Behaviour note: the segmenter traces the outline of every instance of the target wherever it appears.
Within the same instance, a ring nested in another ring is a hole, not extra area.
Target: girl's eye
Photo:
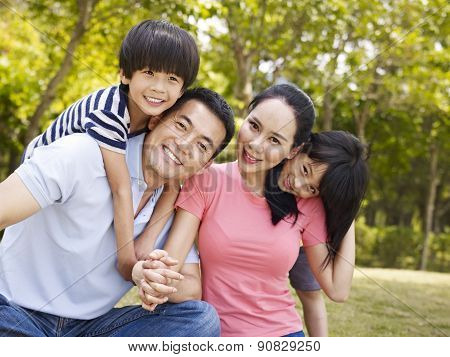
[[[309,175],[308,174],[308,171],[305,165],[303,165],[303,171],[305,176]]]
[[[316,189],[312,186],[310,186],[310,190],[311,194],[316,194]]]
[[[270,139],[273,144],[280,144],[280,141],[275,137],[271,137]]]

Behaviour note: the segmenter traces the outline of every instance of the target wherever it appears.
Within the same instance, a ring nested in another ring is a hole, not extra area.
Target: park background
[[[196,39],[201,52],[200,72],[195,84],[211,88],[224,95],[232,106],[240,123],[245,116],[247,105],[254,94],[274,83],[291,81],[313,97],[318,117],[314,130],[348,130],[368,146],[371,182],[357,222],[357,248],[355,277],[351,297],[345,305],[328,302],[330,334],[340,336],[448,336],[450,332],[450,193],[449,177],[450,151],[450,71],[450,40],[449,5],[446,0],[369,0],[353,1],[331,0],[287,0],[206,1],[177,0],[167,1],[108,0],[26,1],[0,0],[0,180],[4,179],[17,167],[25,145],[73,102],[96,89],[118,83],[118,51],[123,37],[133,25],[144,19],[166,19],[189,31]],[[234,146],[230,145],[217,161],[235,160]],[[133,291],[121,303],[137,302]]]

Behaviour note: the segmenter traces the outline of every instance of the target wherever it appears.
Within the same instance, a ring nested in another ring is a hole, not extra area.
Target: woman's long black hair
[[[249,105],[249,111],[251,111],[258,105],[265,100],[275,98],[284,101],[293,111],[296,122],[296,132],[294,136],[293,148],[299,146],[309,138],[315,118],[315,112],[314,105],[310,97],[300,89],[292,84],[279,84],[270,87],[260,93],[253,99]],[[282,219],[287,216],[293,216],[296,222],[299,213],[295,196],[284,192],[278,187],[277,181],[285,160],[267,172],[266,181],[265,179],[264,195],[271,209],[272,223],[276,224]]]

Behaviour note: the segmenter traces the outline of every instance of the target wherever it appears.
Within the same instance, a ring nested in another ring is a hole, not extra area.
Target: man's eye
[[[202,151],[206,152],[207,150],[207,146],[204,144],[200,142],[198,144]]]
[[[183,130],[186,130],[186,125],[184,123],[177,121],[176,123],[177,127],[178,127]]]

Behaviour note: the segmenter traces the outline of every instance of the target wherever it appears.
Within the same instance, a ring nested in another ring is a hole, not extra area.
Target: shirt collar
[[[143,174],[142,165],[142,155],[143,145],[146,134],[142,132],[142,134],[134,136],[129,138],[127,143],[126,158],[127,163],[130,175],[131,178],[139,180],[139,182],[145,183]]]

